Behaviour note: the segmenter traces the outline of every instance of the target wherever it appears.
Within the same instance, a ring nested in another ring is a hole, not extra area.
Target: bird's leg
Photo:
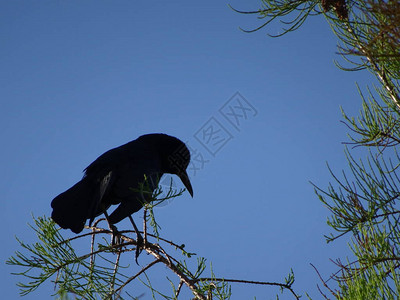
[[[137,262],[138,257],[144,246],[144,242],[143,238],[136,225],[131,215],[130,214],[129,218],[134,228],[135,232],[137,236],[137,242],[135,254],[135,259],[137,264],[138,264],[138,260]]]
[[[113,246],[121,244],[122,241],[121,240],[120,234],[116,226],[111,223],[109,219],[109,217],[106,211],[104,211],[104,214],[105,216],[111,231],[112,231],[111,245]]]

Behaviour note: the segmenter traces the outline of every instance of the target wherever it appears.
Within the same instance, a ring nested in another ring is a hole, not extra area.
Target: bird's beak
[[[179,176],[179,177],[189,193],[193,198],[193,191],[191,183],[187,174],[186,171],[183,171]]]

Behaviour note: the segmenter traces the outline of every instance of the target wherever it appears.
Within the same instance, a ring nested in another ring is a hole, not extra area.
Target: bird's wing
[[[90,207],[88,216],[90,217],[89,223],[89,227],[91,224],[96,216],[108,209],[109,204],[106,204],[102,201],[107,194],[110,190],[115,179],[115,172],[113,171],[109,171],[106,175],[101,177],[97,179],[98,183],[95,186],[95,190],[93,196],[93,200]]]
[[[112,204],[105,201],[103,201],[107,196],[111,189],[116,179],[118,166],[126,157],[125,148],[122,146],[115,148],[108,151],[103,154],[94,161],[84,170],[85,174],[84,177],[90,178],[90,181],[94,183],[94,188],[90,205],[89,212],[88,210],[89,226],[93,223],[94,218],[104,212]]]

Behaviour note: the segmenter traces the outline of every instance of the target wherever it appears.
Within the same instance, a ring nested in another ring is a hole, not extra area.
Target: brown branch
[[[157,260],[159,260],[163,263],[173,272],[179,277],[182,282],[188,286],[188,287],[196,297],[197,299],[206,300],[205,296],[198,292],[196,285],[173,263],[172,263],[170,259],[168,259],[161,255],[151,247],[146,247],[146,251],[150,254],[154,256]]]
[[[68,242],[82,237],[87,236],[94,234],[108,233],[108,234],[112,235],[112,231],[108,229],[96,227],[92,226],[93,227],[85,226],[85,228],[90,229],[95,229],[96,231],[95,233],[91,232],[80,235],[69,239],[64,241],[64,242]],[[169,244],[175,247],[184,251],[184,249],[185,245],[183,244],[179,245],[171,241],[161,237],[157,237],[157,236],[147,232],[146,235],[152,237]],[[131,230],[122,230],[118,232],[122,234],[122,235],[126,233],[135,233],[135,231]],[[144,234],[144,231],[138,231],[143,234]],[[130,238],[124,237],[128,240]]]
[[[129,279],[120,287],[115,291],[117,292],[119,291],[130,282],[136,278],[146,270],[150,267],[158,262],[162,262],[173,272],[178,275],[178,276],[183,283],[187,285],[194,295],[199,299],[206,300],[204,296],[197,291],[197,287],[172,261],[170,256],[163,250],[161,246],[155,244],[149,243],[144,244],[144,250],[148,253],[152,255],[156,258],[153,263],[146,266],[145,270],[142,270],[133,276]],[[121,239],[128,242],[117,245],[110,246],[110,248],[121,248],[128,245],[136,245],[136,241],[122,234],[121,235]],[[96,232],[107,233],[113,233],[109,230],[106,230],[99,228],[92,227],[90,228],[97,231],[90,234],[95,234]],[[79,258],[83,258],[105,251],[103,249],[92,252],[91,254],[82,256]],[[165,257],[158,252],[161,251],[165,256]]]
[[[207,297],[198,290],[197,283],[201,281],[220,282],[240,283],[251,284],[276,286],[289,290],[296,299],[300,299],[289,284],[270,282],[253,281],[236,279],[210,278],[205,278],[191,279],[189,275],[187,275],[178,266],[180,262],[167,253],[160,245],[151,243],[146,240],[144,244],[144,250],[156,259],[144,267],[133,276],[129,278],[113,292],[108,295],[108,298],[121,293],[122,289],[151,267],[160,262],[164,264],[168,268],[179,277],[180,281],[174,296],[178,297],[183,285],[186,285],[197,299],[207,300]],[[77,258],[80,260],[90,257],[90,265],[94,264],[95,257],[96,255],[105,251],[116,250],[118,256],[115,261],[113,272],[113,281],[110,286],[113,288],[120,261],[121,253],[128,251],[132,251],[131,247],[126,246],[137,246],[136,240],[130,238],[122,233],[133,233],[133,230],[119,231],[121,240],[126,242],[115,245],[110,245],[107,247],[96,250],[94,248],[95,234],[112,234],[112,231],[107,229],[96,227],[101,218],[90,227],[84,226],[92,230],[90,233],[86,233],[72,238],[61,243],[60,244],[80,238],[91,235],[91,252]],[[159,240],[184,251],[184,245],[178,245],[168,240],[158,237]],[[154,235],[147,233],[147,229],[144,227],[145,236],[151,236],[157,238]]]

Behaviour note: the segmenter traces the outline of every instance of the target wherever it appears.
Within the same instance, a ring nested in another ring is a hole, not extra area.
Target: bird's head
[[[174,174],[178,176],[181,180],[185,187],[193,198],[193,189],[189,178],[186,170],[190,162],[190,152],[186,145],[180,140],[172,136],[164,134],[148,134],[140,137],[140,139],[145,139],[149,142],[153,143],[159,152],[163,171],[166,173]]]

